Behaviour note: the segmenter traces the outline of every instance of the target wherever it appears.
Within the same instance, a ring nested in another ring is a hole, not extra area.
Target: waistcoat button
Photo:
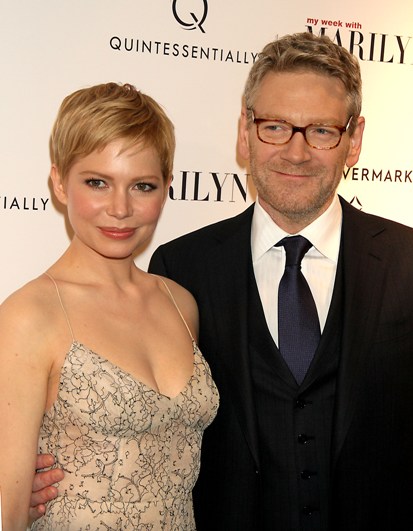
[[[300,474],[301,478],[305,480],[307,480],[311,478],[312,476],[317,475],[317,473],[313,471],[307,470],[303,470]]]
[[[302,511],[303,515],[308,516],[312,516],[313,513],[318,510],[318,508],[313,506],[304,506],[302,509]]]
[[[303,409],[307,406],[308,403],[303,399],[302,398],[298,398],[297,400],[296,398],[295,404],[296,408]]]
[[[305,434],[299,434],[297,438],[297,441],[301,444],[307,444],[310,440],[314,440],[314,438],[313,436],[309,436]]]

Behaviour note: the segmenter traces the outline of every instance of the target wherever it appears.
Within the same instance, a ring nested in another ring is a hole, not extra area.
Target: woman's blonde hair
[[[159,154],[164,181],[167,181],[172,174],[173,161],[175,146],[174,126],[160,105],[152,98],[137,90],[133,85],[110,82],[79,90],[66,97],[61,104],[50,138],[50,155],[52,163],[56,166],[62,178],[66,177],[71,167],[78,159],[103,148],[113,140],[124,140],[124,149],[140,144],[154,147]]]

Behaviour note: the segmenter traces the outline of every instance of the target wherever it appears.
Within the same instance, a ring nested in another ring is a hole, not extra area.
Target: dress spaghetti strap
[[[187,329],[192,341],[194,342],[195,341],[193,337],[190,329],[179,307],[176,302],[176,301],[171,292],[165,281],[160,277],[158,275],[157,279],[158,278],[161,280],[165,287],[168,293],[182,320],[184,324]]]
[[[63,304],[63,303],[57,283],[55,280],[49,273],[45,272],[44,274],[52,281],[56,289],[57,294],[60,304],[68,325],[72,339],[74,343],[75,339],[72,327],[67,313]]]

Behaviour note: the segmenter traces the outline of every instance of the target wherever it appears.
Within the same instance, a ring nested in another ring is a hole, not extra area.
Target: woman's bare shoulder
[[[56,291],[50,279],[45,275],[41,275],[27,283],[7,297],[0,306],[0,325],[2,330],[6,330],[10,327],[15,332],[32,334],[42,328],[47,323],[50,327],[50,321],[53,315],[56,311]]]
[[[189,291],[174,281],[168,278],[160,276],[156,276],[159,282],[167,286],[176,304],[196,339],[198,336],[199,320],[198,307],[195,299]]]

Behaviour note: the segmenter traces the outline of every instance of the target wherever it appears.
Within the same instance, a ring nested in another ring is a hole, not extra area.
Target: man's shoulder
[[[189,247],[199,246],[203,248],[209,244],[213,245],[230,237],[235,233],[241,230],[249,230],[251,224],[253,209],[253,204],[241,213],[232,217],[218,221],[176,238],[160,246],[164,250],[179,249],[183,247]]]
[[[345,223],[353,223],[359,227],[361,223],[368,229],[372,231],[380,231],[384,229],[389,230],[394,233],[398,233],[409,238],[413,238],[413,229],[412,227],[376,214],[366,212],[353,207],[352,205],[341,198],[341,202],[343,210],[343,219]]]
[[[194,282],[199,288],[197,279],[211,271],[207,268],[208,257],[218,257],[221,253],[234,248],[241,237],[242,242],[248,241],[254,208],[252,204],[247,210],[233,217],[212,224],[177,238],[158,247],[152,255],[149,266],[149,272],[159,274],[174,279],[194,294]]]

